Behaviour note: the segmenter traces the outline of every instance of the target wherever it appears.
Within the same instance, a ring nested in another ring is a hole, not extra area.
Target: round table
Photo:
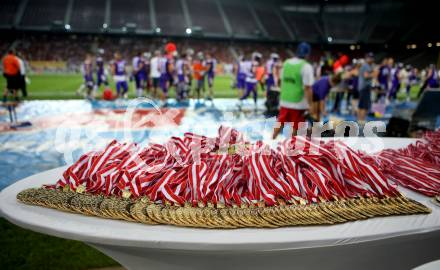
[[[18,226],[38,232],[64,238],[82,241],[94,247],[116,260],[128,269],[272,269],[276,268],[301,269],[397,269],[408,269],[440,258],[438,247],[440,240],[440,208],[431,203],[429,198],[407,190],[401,190],[406,195],[423,203],[433,210],[430,215],[398,216],[377,218],[328,226],[289,227],[273,229],[249,229],[219,230],[184,228],[162,225],[151,226],[123,221],[111,220],[68,213],[46,208],[19,203],[16,199],[16,194],[24,189],[54,182],[58,179],[66,167],[61,167],[28,177],[4,189],[0,194],[0,208],[2,216]],[[413,140],[384,139],[387,148],[396,148],[407,145]]]

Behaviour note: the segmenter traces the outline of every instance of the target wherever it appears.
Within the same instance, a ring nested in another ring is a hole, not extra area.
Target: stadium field
[[[38,75],[29,75],[30,83],[27,87],[29,95],[27,99],[32,100],[38,99],[45,100],[80,99],[83,97],[76,95],[76,91],[83,81],[81,74],[38,74]],[[237,91],[231,88],[232,81],[232,77],[228,75],[220,75],[215,78],[214,89],[214,96],[217,98],[237,98]],[[411,88],[411,99],[417,99],[417,94],[420,88],[418,85]],[[129,86],[129,98],[135,98],[134,87],[134,81]],[[4,77],[0,77],[0,85],[3,89],[6,83]],[[401,91],[398,96],[399,99],[404,99],[406,94]],[[115,86],[114,82],[110,82],[110,88],[114,90]],[[174,97],[175,93],[172,89],[169,97]],[[259,90],[259,96],[263,96],[263,92]],[[98,93],[98,98],[99,98],[102,92]]]
[[[76,95],[76,91],[83,81],[81,74],[55,74],[51,75],[47,74],[42,74],[40,75],[33,75],[29,76],[30,82],[28,85],[28,89],[29,99],[78,99],[82,97]],[[237,98],[237,90],[231,89],[232,77],[227,75],[220,75],[215,78],[214,89],[214,96],[220,98]],[[135,97],[134,82],[130,82],[129,97]],[[5,85],[5,81],[4,77],[1,77],[0,82],[2,89]],[[115,86],[114,82],[110,82],[110,88],[115,90]],[[170,94],[172,98],[176,92],[172,90]],[[260,95],[263,95],[260,90]]]

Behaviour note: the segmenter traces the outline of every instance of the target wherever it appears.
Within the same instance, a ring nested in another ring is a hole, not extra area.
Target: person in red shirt
[[[14,99],[18,101],[17,91],[20,87],[20,63],[13,50],[9,50],[8,54],[4,57],[3,62],[3,74],[6,79],[7,83],[5,90],[4,88],[3,98],[3,102],[7,101],[8,92],[12,93]]]
[[[256,78],[259,84],[261,89],[264,91],[265,91],[265,83],[264,76],[266,71],[264,66],[260,64],[256,69]]]
[[[195,94],[196,94],[198,100],[200,99],[201,91],[202,89],[204,93],[205,81],[205,67],[203,64],[203,53],[199,52],[198,55],[197,59],[194,61],[193,66],[193,77],[195,78],[196,82]]]

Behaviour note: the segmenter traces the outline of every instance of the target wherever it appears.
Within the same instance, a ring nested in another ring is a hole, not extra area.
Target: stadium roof
[[[272,40],[277,41],[307,41],[315,43],[339,43],[343,44],[362,43],[406,43],[414,41],[440,42],[440,28],[436,26],[436,9],[431,2],[409,1],[375,0],[371,1],[363,0],[348,1],[340,0],[277,0],[273,1],[255,0],[98,0],[1,0],[0,5],[0,29],[13,30],[48,31],[61,31],[79,33],[103,33],[175,36],[195,36],[211,38]]]

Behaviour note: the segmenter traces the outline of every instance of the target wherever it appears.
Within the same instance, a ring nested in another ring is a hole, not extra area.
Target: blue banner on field
[[[249,140],[256,140],[263,139],[260,131],[267,129],[269,134],[270,129],[268,125],[273,125],[274,119],[265,119],[262,112],[263,104],[259,103],[259,110],[255,110],[253,103],[245,104],[238,112],[235,99],[217,99],[213,102],[207,101],[183,103],[170,102],[166,108],[158,108],[149,104],[137,104],[130,116],[134,122],[127,126],[124,125],[130,106],[130,101],[121,101],[115,102],[99,101],[91,102],[82,100],[54,101],[30,101],[22,103],[16,110],[18,121],[30,121],[33,126],[16,129],[10,129],[9,117],[5,111],[0,116],[0,169],[3,173],[0,177],[0,190],[20,179],[39,172],[74,162],[81,155],[89,151],[100,149],[114,139],[122,141],[132,141],[142,145],[151,142],[164,142],[171,136],[182,136],[184,132],[190,131],[210,136],[215,136],[221,124],[232,126],[248,134]],[[154,121],[161,116],[165,121]],[[57,179],[47,179],[51,183]],[[260,132],[251,132],[256,129]]]
[[[181,136],[186,132],[192,132],[209,136],[215,136],[220,125],[232,126],[243,133],[251,141],[271,139],[272,133],[276,117],[266,118],[263,113],[264,109],[264,101],[259,101],[257,108],[252,101],[246,101],[238,107],[237,99],[215,99],[215,101],[191,101],[184,103],[178,103],[172,100],[165,106],[159,107],[154,103],[136,100],[109,102],[105,101],[68,100],[50,101],[30,101],[22,103],[16,110],[18,121],[30,121],[33,126],[20,128],[15,130],[10,127],[8,114],[5,110],[0,112],[0,172],[0,190],[16,181],[33,174],[56,167],[72,163],[83,154],[90,151],[101,149],[114,139],[133,142],[143,145],[153,142],[163,143],[171,136]],[[325,117],[324,121],[356,120],[353,116],[344,111],[340,113],[333,113]],[[392,106],[387,106],[381,114],[368,120],[386,120],[392,115]],[[399,104],[405,107],[414,107],[414,104]],[[53,182],[57,179],[47,179],[48,182]],[[286,129],[284,134],[289,134]]]

